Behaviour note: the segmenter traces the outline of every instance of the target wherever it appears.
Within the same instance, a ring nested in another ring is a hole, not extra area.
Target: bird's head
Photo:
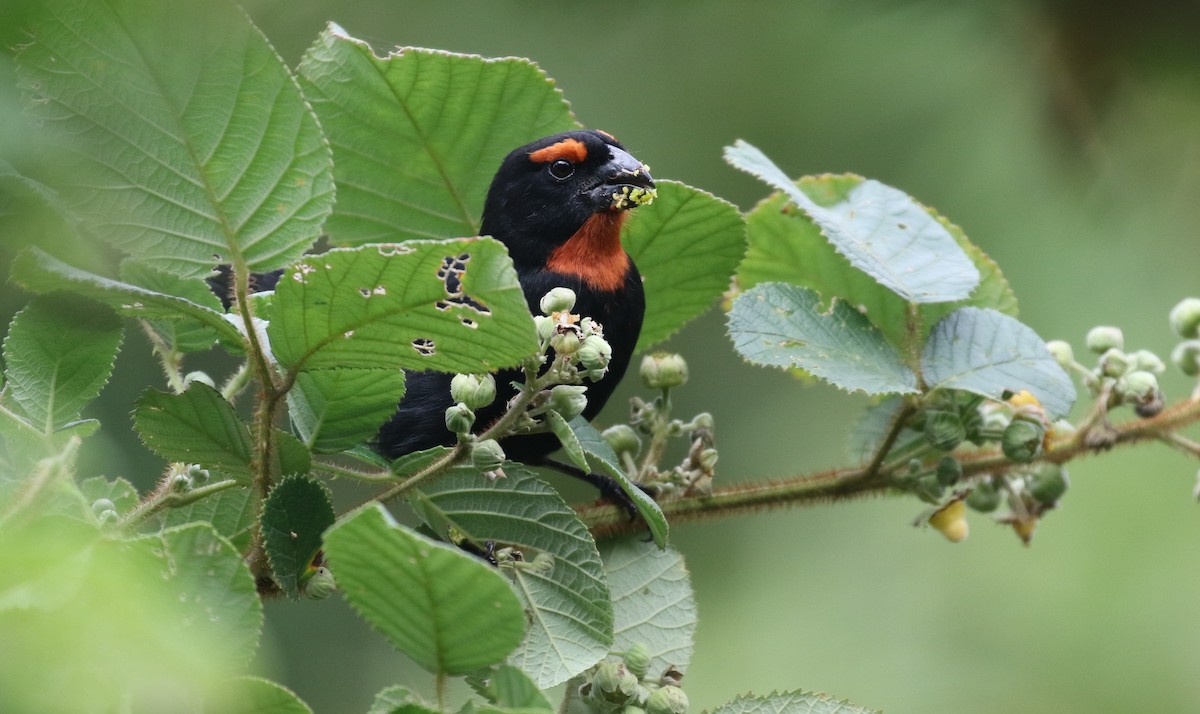
[[[485,205],[480,234],[493,236],[506,244],[515,262],[553,265],[556,250],[560,261],[565,260],[563,250],[571,242],[573,261],[585,255],[595,258],[605,251],[620,250],[619,231],[628,210],[651,202],[655,195],[655,183],[646,166],[626,151],[612,136],[600,131],[576,130],[543,138],[514,150],[503,161],[492,182]]]

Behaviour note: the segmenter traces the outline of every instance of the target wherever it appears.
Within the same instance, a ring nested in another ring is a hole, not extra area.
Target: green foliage
[[[651,658],[648,671],[653,675],[660,674],[670,667],[686,671],[691,660],[693,638],[697,624],[697,609],[688,573],[681,554],[670,548],[663,550],[634,537],[604,542],[601,551],[614,608],[614,651],[626,651],[640,643],[648,648]]]
[[[586,454],[588,464],[599,473],[612,479],[632,502],[638,512],[638,516],[644,520],[656,545],[660,548],[665,548],[668,535],[668,523],[657,503],[639,487],[630,480],[620,465],[620,461],[613,449],[597,430],[581,418],[578,417],[570,422],[570,427],[579,443],[580,449]]]
[[[757,697],[748,695],[740,697],[714,710],[712,714],[881,714],[879,710],[871,710],[853,705],[844,700],[838,700],[824,693],[804,692],[786,692]]]
[[[524,620],[518,599],[506,581],[482,561],[455,548],[428,539],[395,522],[381,506],[366,508],[342,520],[325,534],[326,551],[345,596],[358,613],[405,654],[433,673],[462,674],[500,661],[518,645],[524,631]]]
[[[218,697],[214,697],[205,703],[205,714],[312,714],[312,710],[288,689],[276,683],[257,677],[246,676],[234,679],[231,686]]]
[[[489,702],[500,707],[534,709],[552,711],[553,707],[537,685],[525,672],[515,666],[501,665],[475,673],[468,677],[467,681],[475,691]]]
[[[323,484],[309,476],[288,476],[279,482],[264,501],[261,522],[265,546],[275,580],[289,597],[299,598],[300,584],[321,547],[322,535],[337,519],[329,491]]]
[[[229,540],[240,552],[244,552],[249,544],[251,532],[256,520],[257,502],[248,486],[227,489],[188,504],[166,510],[162,520],[163,528],[170,528],[196,522],[209,523],[223,537]],[[215,474],[209,478],[216,481],[221,474]]]
[[[392,415],[405,390],[404,373],[398,369],[356,368],[333,368],[299,372],[293,389],[288,394],[288,404],[292,425],[307,447],[318,453],[337,453],[365,442],[377,432],[380,425]]]
[[[251,440],[249,429],[239,418],[231,406],[216,390],[201,383],[193,383],[188,390],[180,394],[172,394],[149,389],[137,401],[134,414],[134,425],[145,444],[168,461],[193,463],[227,473],[242,481],[250,478]]]

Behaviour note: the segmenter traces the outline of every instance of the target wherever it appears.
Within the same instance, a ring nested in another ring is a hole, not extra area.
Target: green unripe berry
[[[1156,377],[1150,372],[1139,370],[1135,370],[1126,374],[1116,381],[1115,388],[1116,393],[1124,399],[1128,401],[1143,402],[1151,399],[1158,393],[1158,383]]]
[[[501,467],[506,457],[502,448],[494,438],[479,441],[472,445],[471,454],[473,466],[483,472],[493,471]]]
[[[579,336],[572,330],[553,335],[550,342],[552,348],[560,355],[568,356],[574,354],[578,351],[581,344]]]
[[[170,488],[174,493],[183,493],[191,490],[193,484],[191,478],[186,474],[177,474],[171,479]]]
[[[464,404],[471,409],[479,409],[492,403],[496,396],[496,385],[494,376],[490,374],[477,375],[469,374],[456,374],[452,379],[450,387],[451,396],[456,401]]]
[[[551,389],[548,402],[550,408],[558,413],[565,419],[569,421],[582,413],[587,404],[586,387],[578,385],[557,385]]]
[[[1029,492],[1035,501],[1044,505],[1052,505],[1058,502],[1068,489],[1069,483],[1066,472],[1059,464],[1044,463],[1039,465],[1033,476],[1032,482],[1029,487]]]
[[[642,443],[635,430],[626,424],[619,424],[608,428],[601,433],[603,437],[618,455],[625,453],[629,453],[635,456],[641,451]]]
[[[543,296],[540,302],[540,309],[546,316],[556,312],[569,312],[574,306],[576,302],[576,293],[571,289],[564,287],[555,287]]]
[[[963,473],[962,466],[954,457],[948,455],[940,459],[937,465],[935,473],[937,479],[940,484],[947,487],[953,486],[962,477]]]
[[[1171,360],[1185,375],[1194,376],[1200,374],[1200,340],[1185,340],[1176,345],[1171,354]]]
[[[94,501],[91,505],[91,509],[94,515],[98,517],[106,511],[116,511],[115,504],[110,499],[102,498]]]
[[[585,338],[578,349],[577,356],[581,365],[588,370],[606,370],[612,356],[612,347],[601,335],[592,334]]]
[[[1056,361],[1060,366],[1067,367],[1074,361],[1073,349],[1069,343],[1061,340],[1053,340],[1046,343],[1048,349]]]
[[[114,510],[106,510],[97,514],[97,519],[101,528],[108,528],[117,524],[120,520],[118,513]]]
[[[647,645],[642,642],[638,642],[625,651],[623,659],[627,669],[640,679],[644,679],[648,671],[652,658],[651,654]]]
[[[1100,359],[1099,367],[1102,374],[1109,377],[1119,377],[1127,372],[1132,367],[1132,362],[1129,356],[1117,348],[1111,348],[1103,353]]]
[[[1133,369],[1149,372],[1155,375],[1162,374],[1165,370],[1165,366],[1162,360],[1155,353],[1145,349],[1135,351],[1128,356],[1132,359]]]
[[[1110,326],[1098,326],[1091,329],[1086,335],[1086,345],[1089,350],[1097,354],[1102,354],[1111,349],[1122,350],[1124,346],[1123,333],[1119,328]]]
[[[642,361],[640,369],[640,376],[644,385],[651,389],[665,389],[679,387],[686,383],[688,378],[688,370],[686,362],[679,354],[660,352],[645,356]]]
[[[652,693],[645,707],[648,714],[686,714],[688,707],[688,699],[681,687],[667,685]]]
[[[975,486],[965,500],[965,504],[973,510],[983,513],[990,513],[998,508],[1002,500],[1002,496],[991,481],[982,481]]]
[[[629,671],[623,662],[605,661],[600,664],[592,678],[591,696],[607,703],[622,705],[630,701],[633,697],[639,684],[638,677]]]
[[[942,451],[951,451],[959,445],[966,437],[966,430],[959,415],[955,412],[945,411],[931,411],[926,414],[924,430],[925,439],[932,446]]]
[[[1009,460],[1019,463],[1027,463],[1033,461],[1041,453],[1045,431],[1043,426],[1039,423],[1023,419],[1014,419],[1004,431],[1001,441],[1002,451]]]
[[[445,422],[448,429],[452,432],[460,435],[468,433],[471,429],[475,420],[475,414],[467,405],[459,402],[447,409],[445,413]]]
[[[622,714],[646,714],[644,709],[638,706],[634,705],[626,705],[622,711]]]
[[[1182,300],[1170,311],[1169,320],[1172,329],[1181,337],[1191,339],[1200,337],[1200,298],[1190,297]]]
[[[308,599],[317,600],[322,600],[328,598],[336,589],[336,581],[331,571],[327,568],[320,566],[304,585],[303,593]]]
[[[917,478],[913,487],[913,491],[916,496],[927,503],[938,503],[944,494],[945,488],[939,480],[936,474],[928,473]]]
[[[202,485],[208,482],[210,475],[209,470],[202,467],[198,464],[190,464],[187,470],[187,474],[192,480],[195,485]]]

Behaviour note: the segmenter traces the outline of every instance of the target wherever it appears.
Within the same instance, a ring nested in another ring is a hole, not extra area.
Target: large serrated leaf
[[[95,233],[144,263],[177,275],[203,276],[218,262],[244,262],[252,270],[270,270],[300,256],[318,236],[333,199],[331,156],[316,120],[283,62],[243,12],[228,2],[165,4],[152,0],[50,0],[33,22],[32,40],[18,55],[18,78],[35,114],[74,158],[72,182],[62,192]],[[103,58],[97,59],[96,47],[104,47]]]
[[[747,214],[748,251],[737,272],[737,284],[743,291],[763,282],[787,282],[815,290],[827,300],[835,297],[845,300],[862,312],[882,331],[892,345],[903,351],[911,337],[908,326],[910,303],[850,264],[820,232],[820,228],[802,213],[789,206],[788,197],[778,191]],[[961,229],[929,209],[925,209],[943,225],[972,261],[983,278],[966,300],[949,303],[920,304],[917,311],[920,318],[919,332],[915,336],[922,344],[933,324],[953,310],[966,305],[995,309],[1013,316],[1017,315],[1017,299],[996,263],[968,240]],[[863,182],[861,177],[850,175],[824,175],[800,178],[796,186],[816,201],[833,202],[844,200],[849,191]]]
[[[289,415],[300,438],[316,453],[337,453],[364,442],[375,434],[381,425],[393,414],[405,390],[405,377],[403,371],[396,369],[337,368],[302,371],[298,374],[295,384],[288,394]]]
[[[261,528],[274,579],[289,597],[299,598],[299,583],[320,548],[324,531],[335,522],[336,517],[329,490],[314,478],[307,476],[288,476],[274,486],[263,503],[261,519]]]
[[[229,473],[233,478],[246,479],[250,478],[251,441],[248,428],[238,417],[229,403],[214,389],[200,382],[193,382],[186,392],[179,394],[166,393],[151,389],[146,390],[136,403],[134,417],[135,428],[148,447],[169,461],[199,464]]]
[[[195,278],[185,278],[160,271],[148,266],[128,259],[121,265],[121,279],[129,283],[162,294],[176,296],[219,314],[223,313],[221,303],[205,281]],[[215,328],[198,320],[181,316],[180,319],[157,320],[150,323],[167,345],[180,352],[197,352],[211,348],[217,337]]]
[[[553,712],[554,708],[539,687],[522,669],[509,665],[500,665],[472,674],[466,678],[467,683],[480,695],[496,706],[507,708],[536,709]]]
[[[517,589],[527,608],[530,621],[526,642],[510,658],[510,663],[522,669],[543,689],[560,683],[592,666],[608,652],[611,645],[612,605],[596,545],[577,515],[554,490],[517,464],[505,463],[506,479],[489,480],[470,467],[457,467],[410,499],[416,511],[435,531],[444,536],[449,526],[475,543],[493,542],[518,547],[530,561],[536,553],[549,553],[554,559],[554,569],[546,573],[531,569],[514,570]]]
[[[704,191],[673,181],[659,181],[657,196],[651,208],[643,211],[635,211],[623,235],[623,243],[641,273],[646,294],[647,309],[637,346],[638,350],[646,349],[667,338],[714,303],[728,287],[729,279],[745,252],[746,240],[745,221],[735,206]]]
[[[241,343],[241,335],[237,327],[216,310],[180,297],[169,295],[107,278],[71,266],[32,246],[20,253],[14,261],[10,274],[11,281],[33,292],[46,293],[61,290],[69,290],[106,305],[127,317],[155,320],[187,318],[213,331],[219,336],[236,344]]]
[[[167,510],[163,518],[163,528],[171,528],[197,522],[209,523],[221,536],[227,538],[240,553],[249,545],[250,531],[255,521],[258,502],[249,486],[239,486],[223,490],[187,505]],[[222,475],[215,473],[210,476],[210,481],[222,480]]]
[[[519,601],[506,580],[484,562],[453,547],[434,542],[397,523],[380,505],[361,510],[338,523],[325,534],[325,549],[340,589],[357,612],[411,659],[432,672],[462,674],[500,661],[518,645],[524,633],[524,619]]]
[[[504,245],[489,238],[371,245],[353,249],[334,249],[324,254],[309,256],[288,268],[276,289],[268,332],[276,359],[290,369],[367,368],[397,368],[481,373],[515,365],[537,350],[537,337],[525,298]]]
[[[215,700],[206,701],[203,710],[204,714],[312,714],[312,710],[291,690],[275,682],[258,677],[244,676],[233,680]]]
[[[331,23],[305,55],[297,71],[334,150],[338,202],[326,228],[335,244],[353,244],[476,234],[483,202],[494,171],[508,152],[539,137],[578,127],[558,89],[534,63],[519,58],[491,59],[440,51],[406,48],[378,57],[367,44]]]
[[[853,704],[844,699],[840,700],[823,693],[798,691],[796,692],[774,693],[763,696],[744,695],[714,709],[710,714],[882,714],[881,710],[868,709]]]
[[[600,473],[612,479],[629,498],[650,531],[654,543],[660,548],[665,548],[669,532],[668,523],[658,504],[626,475],[615,452],[598,430],[580,416],[570,421],[571,428],[588,458],[588,463]]]
[[[37,297],[15,316],[3,343],[3,354],[6,365],[7,390],[33,426],[46,434],[75,420],[84,406],[93,400],[108,381],[123,335],[120,319],[108,308],[75,296],[59,294]]]
[[[740,295],[728,316],[728,331],[735,348],[746,360],[759,365],[801,369],[848,391],[860,390],[869,394],[916,393],[916,375],[903,362],[878,329],[860,313],[842,301],[836,301],[828,311],[822,312],[820,296],[810,290],[785,283],[764,283]]]
[[[441,714],[441,710],[425,702],[418,696],[406,687],[399,685],[392,685],[377,693],[367,714]]]
[[[910,303],[950,302],[967,298],[980,280],[979,272],[945,227],[905,193],[874,180],[865,180],[849,190],[841,200],[827,204],[818,203],[797,187],[793,181],[756,147],[740,140],[725,149],[725,160],[735,167],[754,175],[785,194],[816,223],[830,243],[856,267]]]
[[[688,572],[681,555],[673,549],[661,549],[634,537],[605,542],[600,548],[613,601],[614,613],[614,651],[625,651],[639,642],[646,645],[652,657],[649,672],[650,678],[655,678],[671,667],[686,673],[693,651],[693,640],[697,624],[697,610]]]
[[[996,311],[967,307],[949,314],[936,325],[931,333],[922,358],[923,375],[930,388],[963,390],[999,400],[1004,393],[1028,390],[1035,395],[1052,418],[1065,416],[1077,396],[1069,376],[1051,355],[1044,342],[1032,329],[1015,319]]]

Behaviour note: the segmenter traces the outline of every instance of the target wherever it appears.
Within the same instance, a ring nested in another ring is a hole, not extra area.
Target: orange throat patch
[[[627,212],[603,211],[592,215],[575,234],[551,253],[546,265],[550,270],[579,277],[584,283],[592,288],[608,292],[617,291],[623,284],[630,265],[630,259],[621,246],[620,233],[627,216]]]

